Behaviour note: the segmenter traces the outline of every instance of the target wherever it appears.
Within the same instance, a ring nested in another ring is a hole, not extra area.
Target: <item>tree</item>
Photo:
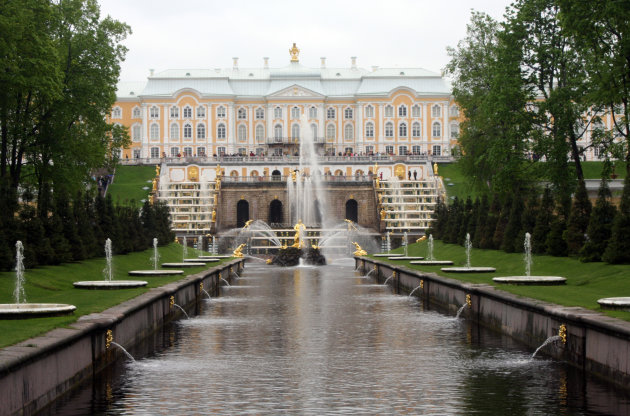
[[[500,214],[498,218],[492,239],[492,248],[496,249],[500,248],[503,241],[505,232],[509,221],[512,204],[513,197],[509,194],[505,199],[505,200],[502,206]]]
[[[521,220],[524,210],[522,197],[518,193],[513,199],[509,214],[509,218],[508,221],[500,248],[504,251],[510,253],[520,251],[520,246],[516,244],[516,239],[521,229]]]
[[[591,214],[587,230],[587,238],[585,243],[580,252],[580,260],[584,262],[600,261],[610,238],[612,225],[616,212],[615,206],[611,204],[610,200],[612,196],[608,183],[608,179],[610,172],[610,162],[606,161],[604,165],[604,169],[602,173],[602,178],[598,192],[598,197]]]
[[[627,237],[630,236],[630,176],[626,176],[624,183],[624,187],[619,208],[615,217],[612,227],[611,237],[602,258],[605,262],[617,264],[620,263],[630,263],[630,238]]]
[[[473,246],[476,248],[480,248],[480,244],[484,234],[486,224],[488,219],[488,214],[489,206],[488,195],[484,194],[479,205],[477,219],[475,223],[476,230],[474,232]]]
[[[493,240],[494,234],[500,214],[500,202],[499,198],[496,193],[493,198],[485,225],[483,230],[483,234],[479,242],[479,248],[485,249],[489,249],[494,248],[493,244]]]
[[[584,180],[578,182],[578,187],[573,201],[573,205],[568,219],[566,232],[564,237],[567,245],[567,251],[569,255],[578,255],[585,241],[585,235],[589,222],[592,207],[589,199]]]
[[[532,235],[536,224],[536,220],[539,210],[538,204],[539,200],[537,192],[532,191],[527,195],[525,203],[526,208],[523,211],[521,222],[521,229],[516,238],[514,245],[516,251],[520,250],[524,243],[526,233],[530,233]]]

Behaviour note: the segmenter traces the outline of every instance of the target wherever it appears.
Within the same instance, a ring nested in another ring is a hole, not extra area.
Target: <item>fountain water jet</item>
[[[171,304],[175,307],[179,308],[182,312],[183,312],[187,319],[190,319],[189,315],[186,312],[181,306],[175,303]]]
[[[134,362],[136,361],[132,355],[123,347],[119,344],[113,341],[110,341],[110,344],[115,346],[119,348],[130,360]]]
[[[411,261],[410,264],[425,265],[451,265],[454,263],[449,260],[435,260],[434,251],[434,242],[432,234],[429,235],[427,242],[427,255],[425,260],[415,261]]]
[[[466,248],[466,267],[459,267],[441,268],[441,270],[445,272],[464,273],[474,273],[495,272],[497,268],[491,267],[481,267],[477,266],[473,267],[471,265],[471,258],[472,244],[469,232],[466,235],[465,249]]]
[[[391,279],[395,277],[396,273],[395,272],[384,281],[383,285],[387,285],[387,282]]]
[[[416,290],[424,288],[422,284],[418,286],[411,291],[408,296],[411,297]]]
[[[90,281],[80,281],[72,283],[74,287],[80,289],[120,289],[141,287],[147,285],[148,281],[126,280],[113,280],[112,251],[112,244],[111,239],[107,238],[105,243],[106,265],[105,269],[103,270],[104,280]]]
[[[128,275],[133,276],[153,276],[176,275],[184,274],[184,270],[168,270],[158,269],[158,265],[160,257],[158,249],[158,239],[153,237],[153,254],[150,258],[150,260],[153,264],[153,270],[136,270],[128,271]]]

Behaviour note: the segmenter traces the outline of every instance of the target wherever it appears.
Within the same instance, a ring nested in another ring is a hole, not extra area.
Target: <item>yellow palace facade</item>
[[[272,69],[266,57],[262,68],[240,68],[235,57],[232,68],[214,69],[168,70],[150,75],[145,82],[119,84],[117,101],[112,110],[111,121],[126,126],[133,141],[129,149],[122,149],[122,159],[199,158],[227,155],[294,155],[298,148],[301,115],[306,114],[318,153],[322,155],[423,155],[442,158],[449,157],[459,132],[460,113],[453,100],[449,83],[439,74],[419,68],[359,68],[354,57],[347,68],[328,68],[324,57],[319,68],[308,68],[299,63],[297,48],[293,48],[289,65]]]

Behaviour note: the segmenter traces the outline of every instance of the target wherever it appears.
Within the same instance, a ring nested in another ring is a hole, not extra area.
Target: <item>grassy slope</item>
[[[76,321],[79,316],[101,311],[146,292],[150,288],[158,287],[182,278],[182,276],[146,277],[131,277],[127,275],[128,270],[149,269],[153,268],[150,259],[153,253],[153,249],[119,256],[113,258],[114,280],[146,280],[150,284],[145,288],[114,290],[86,290],[74,289],[72,282],[82,280],[102,280],[105,266],[104,258],[91,259],[83,262],[65,264],[57,266],[50,266],[27,270],[25,276],[26,281],[25,288],[27,301],[31,303],[64,303],[76,305],[77,309],[72,316],[61,317],[37,318],[25,320],[0,320],[0,348],[4,347],[41,334],[57,327],[62,327]],[[13,303],[15,273],[3,271],[0,275],[0,303]],[[168,246],[159,248],[160,262],[179,262],[182,258],[182,246],[174,243]],[[184,268],[184,276],[204,270],[204,267]],[[193,251],[189,248],[189,257],[193,257]],[[221,263],[209,263],[209,268]]]
[[[142,204],[140,201],[147,198],[152,186],[151,181],[155,176],[155,166],[117,166],[114,181],[109,187],[108,192],[112,197],[115,204],[127,204],[133,200],[137,206]],[[149,187],[145,190],[141,188]]]
[[[531,275],[545,275],[562,276],[567,278],[567,284],[563,286],[523,286],[501,285],[493,283],[492,277],[516,275],[525,275],[525,270],[522,253],[507,254],[501,251],[473,249],[471,256],[472,266],[487,266],[496,267],[497,271],[493,273],[461,274],[440,272],[440,266],[430,266],[410,265],[408,261],[389,261],[395,264],[403,264],[414,269],[435,273],[462,281],[489,284],[511,293],[566,306],[578,306],[604,313],[608,315],[630,321],[630,311],[603,311],[596,302],[600,298],[607,297],[630,296],[630,265],[610,265],[603,263],[582,263],[576,259],[545,256],[534,256]],[[444,244],[440,241],[434,241],[434,256],[440,260],[453,260],[455,265],[465,265],[466,259],[465,249],[460,245]],[[427,256],[427,241],[409,245],[408,254],[414,256]],[[400,253],[404,251],[400,248],[392,251]]]

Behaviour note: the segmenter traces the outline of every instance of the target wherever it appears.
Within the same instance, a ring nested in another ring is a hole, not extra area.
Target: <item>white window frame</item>
[[[394,153],[394,146],[392,145],[386,145],[385,148],[385,153],[389,155]]]
[[[226,117],[226,110],[224,106],[223,105],[219,105],[216,110],[217,118],[221,119],[225,119]]]
[[[206,128],[205,123],[197,123],[196,130],[196,135],[197,139],[205,139],[206,137]]]
[[[175,146],[170,148],[170,153],[171,157],[178,157],[176,156],[180,153],[179,148],[180,147]]]
[[[141,124],[137,123],[136,123],[132,125],[131,133],[132,131],[132,141],[135,142],[140,142],[142,139],[142,128]]]
[[[274,139],[278,140],[282,139],[283,135],[283,126],[280,124],[275,124],[274,127]]]
[[[347,120],[351,120],[353,119],[353,115],[354,113],[352,108],[348,107],[347,106],[344,110],[344,118]]]
[[[441,106],[438,104],[436,104],[431,107],[431,114],[433,118],[436,118],[441,117]]]
[[[170,139],[173,140],[179,140],[180,138],[180,128],[178,123],[171,123],[170,128]]]
[[[152,123],[150,126],[150,140],[154,141],[158,141],[160,138],[160,131],[159,124],[157,123]]]
[[[417,118],[421,118],[422,111],[421,110],[421,106],[418,104],[416,104],[412,106],[412,117]]]
[[[263,124],[258,124],[255,129],[255,137],[258,142],[264,141],[265,137],[265,129]]]
[[[365,107],[365,114],[366,118],[373,118],[374,116],[374,107],[371,105],[369,105]]]
[[[346,123],[346,124],[344,127],[344,140],[351,141],[349,140],[354,140],[354,126],[350,123]]]
[[[317,117],[318,111],[316,107],[312,106],[309,109],[309,118],[312,119],[317,119]]]
[[[120,106],[116,106],[112,108],[111,117],[113,119],[121,119],[122,117],[122,109]]]
[[[328,107],[326,111],[326,118],[330,120],[332,120],[336,119],[336,109],[333,107]]]
[[[255,111],[255,119],[258,120],[264,120],[265,116],[264,118],[265,113],[264,109],[260,107],[257,107]]]
[[[132,118],[142,118],[142,112],[140,108],[140,107],[137,106],[133,108],[132,113]]]
[[[422,134],[422,130],[421,123],[417,121],[412,123],[412,137],[415,138],[421,138]]]
[[[450,138],[453,139],[457,139],[459,136],[459,123],[451,123],[450,126]]]
[[[240,120],[247,120],[247,109],[242,107],[237,110],[237,119]]]
[[[294,119],[300,119],[300,108],[296,106],[293,106],[291,109],[291,118]]]
[[[149,110],[149,118],[152,119],[159,119],[159,108],[156,106],[152,106]]]
[[[183,126],[183,139],[186,140],[192,140],[193,135],[192,132],[192,125],[190,122],[186,122]]]
[[[223,123],[219,123],[217,126],[217,139],[222,140],[226,139],[226,125]]]
[[[392,118],[394,115],[394,108],[393,106],[388,104],[388,105],[385,106],[384,115],[384,117],[388,118]]]
[[[407,107],[405,104],[401,104],[398,108],[398,117],[407,117]]]
[[[291,127],[291,138],[295,140],[299,139],[300,137],[300,125],[296,123],[293,123]]]
[[[405,145],[402,145],[398,146],[398,153],[400,156],[404,156],[409,154],[408,147]]]
[[[282,119],[282,116],[283,112],[281,107],[279,106],[278,106],[274,108],[274,119]]]
[[[329,123],[326,128],[326,136],[327,140],[335,140],[336,136],[336,127],[334,123]]]
[[[192,108],[190,105],[186,105],[183,109],[183,118],[188,119],[192,119],[192,115],[193,113]]]
[[[442,136],[442,126],[440,122],[436,121],[432,123],[432,138],[441,138]]]
[[[197,107],[196,112],[196,116],[198,119],[202,119],[206,117],[206,113],[205,106],[201,105]]]
[[[432,155],[435,156],[441,156],[441,145],[433,145],[432,148]]]
[[[407,138],[408,136],[408,127],[406,122],[402,122],[399,124],[398,131],[399,137],[402,137]]]
[[[368,138],[374,138],[374,123],[370,121],[371,122],[367,122],[365,128],[365,137]]]
[[[238,141],[241,142],[246,142],[247,140],[247,128],[245,124],[241,124],[238,126],[237,133]]]
[[[159,158],[160,156],[160,154],[159,147],[151,147],[150,150],[150,157],[153,158]]]
[[[394,136],[394,125],[391,121],[386,123],[385,122],[384,130],[384,134],[386,138],[393,138]]]
[[[179,107],[175,106],[171,106],[169,110],[169,117],[172,119],[178,119],[179,117]]]

